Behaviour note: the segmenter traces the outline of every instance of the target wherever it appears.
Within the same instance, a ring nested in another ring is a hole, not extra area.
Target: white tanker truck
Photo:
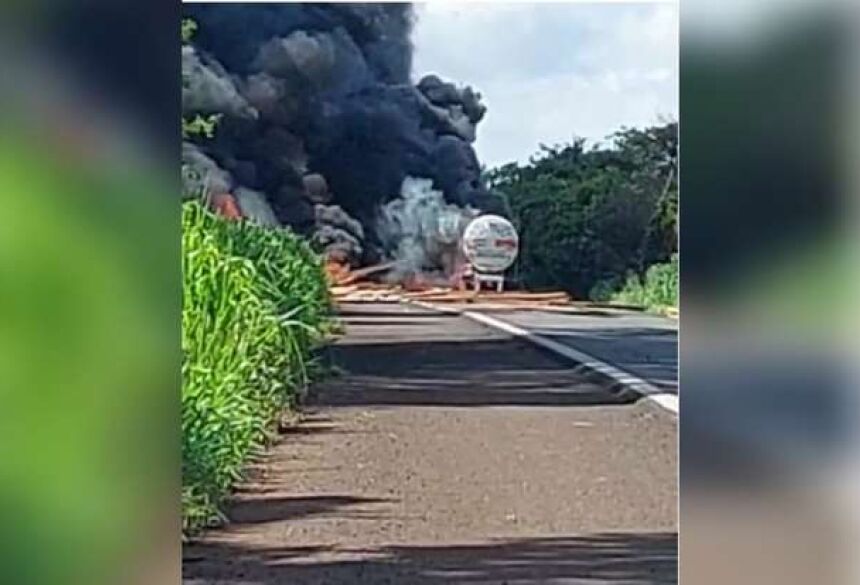
[[[501,216],[488,214],[477,217],[468,224],[463,233],[460,246],[464,261],[458,272],[457,278],[463,287],[470,283],[476,292],[480,290],[484,284],[494,286],[500,293],[504,286],[504,271],[510,267],[517,257],[519,245],[518,235],[512,223]]]

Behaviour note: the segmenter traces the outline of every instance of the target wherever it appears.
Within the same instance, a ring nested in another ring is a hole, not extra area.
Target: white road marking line
[[[520,327],[484,314],[467,310],[448,309],[420,301],[413,301],[416,305],[429,309],[446,313],[456,313],[483,324],[506,332],[517,337],[523,338],[533,343],[576,362],[580,368],[598,372],[606,376],[676,415],[679,411],[678,395],[665,392],[640,377],[620,369],[583,352],[561,343],[534,333]]]

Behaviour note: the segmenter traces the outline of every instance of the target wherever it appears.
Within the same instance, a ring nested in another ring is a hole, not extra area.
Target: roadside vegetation
[[[183,303],[182,320],[182,405],[183,529],[189,532],[219,520],[221,503],[241,475],[245,463],[265,446],[282,410],[295,405],[310,378],[314,351],[330,327],[330,304],[324,274],[319,259],[304,241],[289,231],[266,229],[244,221],[230,221],[208,211],[200,202],[194,200],[183,203],[182,230]]]
[[[201,193],[185,193],[182,211],[182,257],[183,279],[182,332],[182,500],[183,532],[189,533],[222,520],[221,507],[250,459],[263,451],[283,410],[295,407],[317,367],[313,352],[334,328],[328,289],[320,259],[303,239],[289,231],[268,229],[247,221],[235,221],[209,211]],[[220,116],[198,116],[182,120],[182,136],[214,136]],[[194,20],[182,20],[182,44],[188,43],[197,28]]]
[[[660,311],[667,308],[678,306],[679,274],[679,266],[678,257],[676,253],[668,263],[652,265],[642,278],[637,274],[631,274],[621,290],[611,295],[609,300],[621,303],[641,306],[654,311]]]
[[[616,133],[604,144],[586,148],[584,139],[577,139],[567,145],[544,147],[525,165],[512,163],[484,173],[488,186],[506,197],[521,238],[520,257],[511,272],[525,286],[532,289],[562,288],[578,298],[604,301],[627,299],[647,306],[677,303],[677,212],[678,208],[677,155],[677,123],[670,122],[645,129],[626,129]]]

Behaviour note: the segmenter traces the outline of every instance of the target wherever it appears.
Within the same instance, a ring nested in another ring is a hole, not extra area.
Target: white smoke
[[[339,206],[333,205],[316,204],[314,208],[315,218],[315,230],[311,239],[326,251],[326,254],[330,256],[332,252],[348,260],[350,264],[355,265],[359,263],[364,253],[363,244],[365,235],[362,225]]]
[[[231,192],[234,184],[234,180],[230,173],[221,168],[215,161],[203,153],[201,149],[189,142],[183,142],[181,154],[183,187],[182,191],[185,198],[202,197]]]
[[[478,215],[478,211],[469,207],[463,208],[445,201],[443,193],[433,189],[432,179],[407,177],[402,184],[400,197],[389,202],[380,208],[377,221],[377,231],[382,244],[396,264],[393,277],[398,279],[426,272],[450,272],[456,259],[460,236],[470,220]]]

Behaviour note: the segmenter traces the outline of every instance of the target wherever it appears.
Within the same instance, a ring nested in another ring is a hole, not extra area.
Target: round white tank
[[[463,253],[476,270],[489,273],[502,272],[512,265],[518,254],[518,235],[513,225],[505,218],[495,215],[482,215],[471,221],[465,229],[462,240]]]

